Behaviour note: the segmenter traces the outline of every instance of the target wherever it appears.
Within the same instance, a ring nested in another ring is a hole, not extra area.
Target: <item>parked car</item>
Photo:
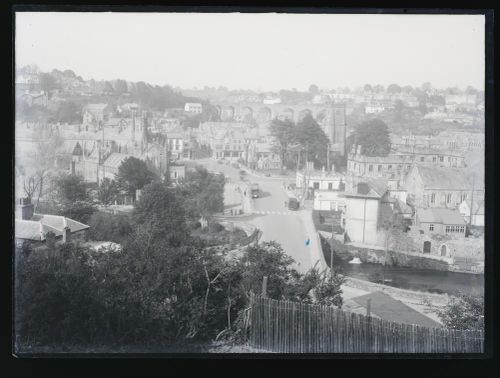
[[[288,199],[288,201],[287,205],[289,210],[298,210],[299,208],[299,201],[295,198],[292,197]]]

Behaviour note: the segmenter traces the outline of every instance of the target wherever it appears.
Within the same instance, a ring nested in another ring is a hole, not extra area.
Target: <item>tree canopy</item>
[[[387,156],[390,152],[391,146],[390,133],[386,124],[381,119],[372,119],[363,122],[357,126],[347,140],[348,147],[349,151],[353,145],[360,145],[362,149],[362,153],[367,156]]]
[[[270,128],[270,132],[274,139],[274,147],[276,151],[280,154],[282,167],[285,161],[288,150],[289,144],[293,143],[294,137],[294,130],[295,126],[293,122],[289,120],[284,120],[274,119],[271,123]]]
[[[461,294],[450,302],[444,309],[440,310],[438,314],[445,327],[457,330],[484,330],[484,298],[481,296],[477,296],[465,294]]]
[[[223,175],[211,173],[201,166],[197,166],[193,171],[188,171],[182,184],[178,188],[178,193],[183,197],[183,201],[186,211],[187,216],[191,219],[195,219],[201,217],[209,217],[214,214],[223,211],[224,203],[224,187],[225,179]]]
[[[131,196],[135,196],[136,190],[141,189],[146,185],[156,179],[156,175],[148,169],[147,163],[134,157],[129,157],[122,162],[118,169],[118,172],[116,176],[116,180],[119,187]]]

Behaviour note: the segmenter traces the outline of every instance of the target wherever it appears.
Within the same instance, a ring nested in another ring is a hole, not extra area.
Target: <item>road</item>
[[[263,231],[260,241],[276,241],[281,244],[285,252],[296,261],[295,268],[303,274],[313,266],[312,262],[320,251],[320,246],[316,245],[315,232],[310,210],[289,211],[285,206],[286,195],[283,189],[283,181],[272,178],[253,176],[246,174],[247,182],[258,183],[262,193],[260,198],[252,199],[252,212],[254,216],[247,221]],[[210,170],[221,172],[233,182],[241,183],[239,170],[231,166],[204,159],[196,162],[205,166]],[[310,237],[310,243],[306,246],[306,240]]]

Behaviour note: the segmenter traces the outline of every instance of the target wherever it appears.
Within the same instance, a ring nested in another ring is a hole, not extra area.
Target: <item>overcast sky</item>
[[[222,85],[232,89],[250,89],[273,90],[296,88],[305,91],[313,83],[323,88],[354,87],[368,83],[387,85],[391,83],[416,86],[428,81],[438,88],[453,86],[484,88],[484,17],[453,15],[309,15],[277,14],[109,13],[16,13],[16,65],[36,64],[42,71],[70,69],[85,79],[108,80],[120,78],[132,81],[143,81],[160,85],[167,84],[184,88]]]

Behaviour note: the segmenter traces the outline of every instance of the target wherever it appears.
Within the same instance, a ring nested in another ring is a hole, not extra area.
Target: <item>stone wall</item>
[[[449,264],[445,259],[435,258],[409,253],[404,253],[392,251],[387,251],[387,264],[393,266],[409,267],[432,270],[446,271],[450,270]],[[333,242],[333,246],[336,256],[342,260],[349,261],[354,257],[358,257],[362,262],[383,264],[384,263],[386,252],[383,250],[378,249],[364,248],[347,244],[343,244],[335,239]]]

